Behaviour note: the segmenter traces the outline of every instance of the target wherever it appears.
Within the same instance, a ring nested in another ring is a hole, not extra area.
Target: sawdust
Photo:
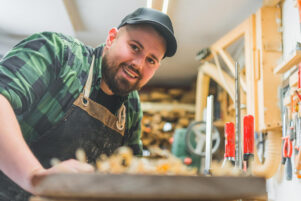
[[[162,150],[158,148],[150,148],[151,156],[149,157],[138,157],[134,156],[131,149],[126,147],[120,147],[113,155],[109,157],[102,155],[96,163],[97,171],[104,173],[114,173],[143,174],[148,174],[171,175],[197,175],[197,168],[191,168],[183,164],[181,160],[172,155],[168,150]]]

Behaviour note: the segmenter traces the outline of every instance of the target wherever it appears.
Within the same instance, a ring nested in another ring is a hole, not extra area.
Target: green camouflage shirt
[[[82,91],[85,84],[92,59],[92,55],[95,54],[95,59],[92,91],[96,89],[96,80],[101,79],[101,51],[102,45],[94,49],[71,37],[58,33],[44,32],[32,35],[19,43],[10,51],[6,55],[0,62],[0,93],[8,99],[12,106],[19,121],[24,138],[29,144],[59,121],[65,114],[72,104]],[[142,111],[140,105],[138,91],[134,91],[129,94],[124,103],[126,107],[127,114],[125,136],[124,144],[133,148],[135,154],[142,154],[142,144],[140,139]]]

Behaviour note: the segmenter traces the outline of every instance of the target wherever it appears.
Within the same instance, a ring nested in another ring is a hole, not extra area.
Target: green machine
[[[171,150],[172,154],[181,159],[186,165],[200,169],[201,165],[201,160],[205,155],[206,133],[206,122],[202,121],[196,121],[198,122],[193,122],[189,125],[187,129],[185,128],[176,129],[174,134],[173,139]],[[220,145],[221,138],[217,128],[213,126],[212,133],[212,153],[215,153],[218,149]]]

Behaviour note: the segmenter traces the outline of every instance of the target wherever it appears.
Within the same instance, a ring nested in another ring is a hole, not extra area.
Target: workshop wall
[[[297,144],[296,145],[296,138],[293,142],[293,152],[291,160],[293,169],[292,180],[287,180],[287,169],[286,165],[281,165],[276,175],[267,181],[268,199],[274,201],[295,201],[300,200],[301,194],[301,179],[298,179],[294,172],[295,162],[294,160],[297,155],[297,151],[294,148]],[[290,58],[292,54],[296,51],[296,47],[301,38],[299,15],[297,0],[285,0],[282,5],[282,18],[283,56],[282,60],[286,60]],[[284,86],[289,85],[289,81],[288,81],[297,70],[298,66],[296,65],[286,72],[283,76],[283,80]],[[286,102],[283,100],[290,98],[285,96],[291,96],[293,92],[294,88],[291,86],[287,86],[290,87],[288,92],[284,94],[282,102]],[[292,120],[293,116],[292,112],[289,112],[290,119]],[[291,102],[289,102],[289,105],[285,105],[289,110]],[[290,126],[286,125],[288,127]],[[298,133],[295,134],[298,135]]]

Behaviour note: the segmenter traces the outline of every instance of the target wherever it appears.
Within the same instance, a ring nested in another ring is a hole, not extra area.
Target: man
[[[0,200],[27,200],[29,194],[25,191],[34,193],[31,181],[32,176],[49,174],[59,172],[88,172],[93,171],[93,167],[73,159],[76,149],[83,148],[87,155],[88,162],[92,163],[102,154],[110,154],[120,146],[125,145],[131,147],[135,154],[141,154],[142,150],[140,139],[140,126],[142,114],[137,91],[147,83],[157,70],[161,61],[165,56],[170,57],[175,54],[177,46],[171,22],[168,16],[156,10],[144,8],[140,8],[124,18],[118,28],[111,28],[105,43],[94,49],[86,46],[77,40],[61,34],[47,32],[35,34],[20,42],[4,57],[0,63],[0,168],[4,174],[0,176]],[[59,164],[51,167],[50,161],[53,157],[64,161]],[[19,186],[27,191],[22,190]]]

